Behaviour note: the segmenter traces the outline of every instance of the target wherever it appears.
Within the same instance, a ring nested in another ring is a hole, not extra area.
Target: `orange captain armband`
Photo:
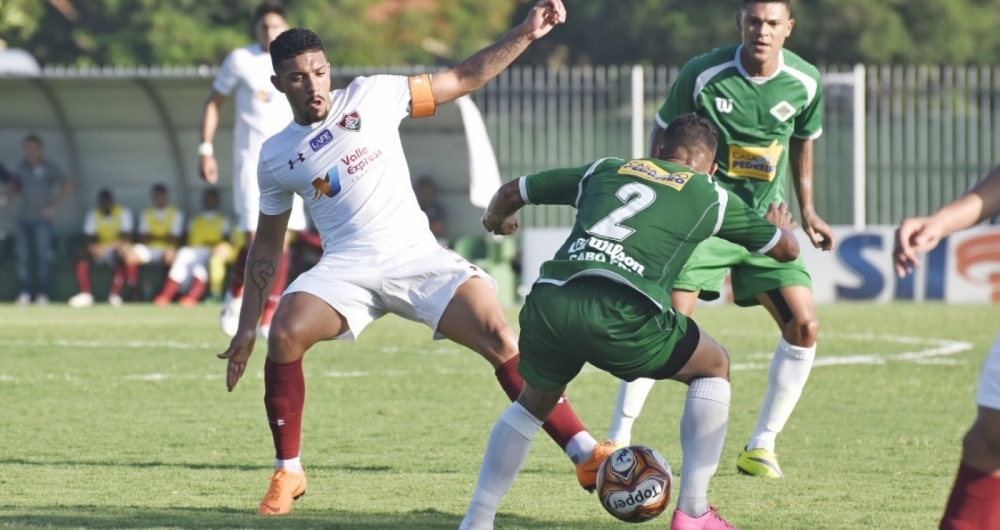
[[[431,87],[431,81],[430,74],[421,74],[423,75],[412,76],[408,78],[408,82],[411,98],[411,111],[410,116],[413,118],[420,118],[434,115],[436,111],[436,106]]]

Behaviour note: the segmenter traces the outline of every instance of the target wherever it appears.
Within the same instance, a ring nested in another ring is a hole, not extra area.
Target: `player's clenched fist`
[[[893,257],[895,271],[899,277],[903,277],[914,270],[920,263],[917,255],[935,248],[944,234],[940,226],[932,222],[927,218],[908,218],[903,221],[897,231]]]
[[[519,227],[519,220],[514,216],[510,216],[505,218],[499,217],[485,213],[482,219],[482,223],[486,230],[497,235],[510,235],[516,232]]]
[[[561,0],[540,0],[530,12],[526,20],[522,23],[520,28],[529,39],[535,40],[547,34],[554,27],[565,22],[566,18],[566,10]]]

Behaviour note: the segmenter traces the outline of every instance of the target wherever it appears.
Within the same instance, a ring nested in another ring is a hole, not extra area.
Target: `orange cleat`
[[[153,299],[153,303],[157,306],[162,307],[166,307],[171,304],[171,300],[164,296],[158,296]]]
[[[183,307],[187,308],[194,307],[199,303],[198,299],[188,296],[183,296],[178,300],[178,304]]]
[[[270,487],[263,498],[258,509],[258,515],[280,515],[290,513],[292,502],[302,497],[305,493],[307,483],[304,473],[294,473],[280,467],[272,474]]]
[[[597,473],[600,466],[619,446],[609,439],[596,445],[589,459],[582,464],[576,465],[576,471],[579,483],[583,489],[592,493],[596,488]]]

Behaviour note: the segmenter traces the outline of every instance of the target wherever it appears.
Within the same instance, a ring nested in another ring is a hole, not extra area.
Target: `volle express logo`
[[[323,178],[317,178],[313,180],[311,184],[314,190],[314,202],[325,196],[331,198],[337,195],[341,190],[341,184],[338,166],[334,166]]]
[[[361,130],[361,117],[357,110],[353,112],[344,115],[341,121],[339,121],[337,125],[341,128],[348,131],[357,132]]]

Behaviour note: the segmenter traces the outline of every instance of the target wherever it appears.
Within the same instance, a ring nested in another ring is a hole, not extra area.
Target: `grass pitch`
[[[472,493],[489,430],[507,402],[485,361],[452,343],[431,341],[428,329],[391,316],[370,326],[356,344],[324,343],[306,356],[307,397],[304,418],[303,461],[309,480],[308,492],[287,518],[265,519],[252,515],[271,473],[273,452],[263,410],[262,343],[235,392],[225,393],[224,362],[214,357],[228,343],[216,329],[216,307],[162,309],[143,305],[85,310],[0,306],[0,528],[275,528],[411,529],[456,528]],[[735,457],[753,427],[767,377],[767,363],[779,335],[763,309],[699,308],[695,320],[729,350],[733,364],[733,394],[729,434],[719,471],[712,483],[710,500],[730,522],[743,529],[914,529],[935,527],[957,468],[961,438],[975,416],[974,394],[979,368],[997,331],[1000,308],[929,305],[837,305],[818,309],[822,326],[817,363],[802,399],[777,445],[786,480],[755,479],[735,474]],[[501,507],[496,528],[626,529],[604,512],[595,498],[579,489],[569,461],[540,430],[522,473]],[[655,388],[635,429],[633,441],[655,447],[677,468],[681,462],[677,428],[685,387],[666,381]],[[618,384],[611,376],[588,368],[568,389],[572,403],[597,438],[605,436]],[[670,513],[644,526],[666,528]]]

